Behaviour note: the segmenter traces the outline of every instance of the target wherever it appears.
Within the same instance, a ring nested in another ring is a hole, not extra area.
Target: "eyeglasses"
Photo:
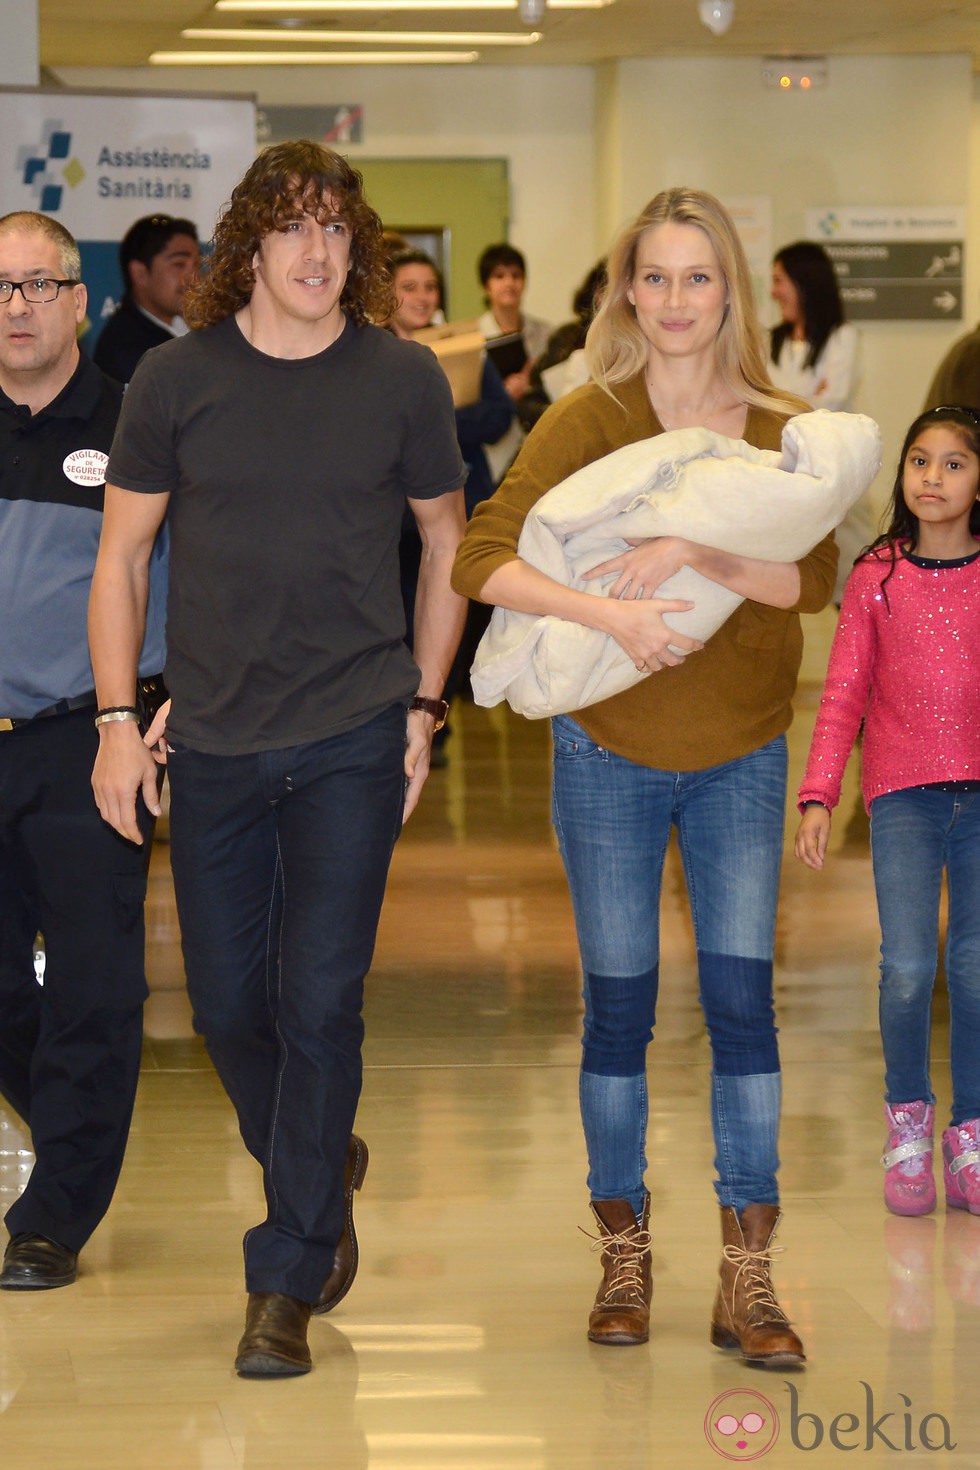
[[[41,276],[18,282],[7,280],[0,280],[0,304],[9,304],[12,300],[15,291],[19,290],[27,304],[42,304],[52,302],[59,296],[62,287],[80,285],[78,280],[71,279],[61,280]]]

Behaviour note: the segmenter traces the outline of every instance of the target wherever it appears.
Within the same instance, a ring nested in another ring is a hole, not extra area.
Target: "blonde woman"
[[[824,607],[833,587],[837,551],[830,536],[798,564],[751,560],[671,537],[644,542],[594,569],[595,576],[614,576],[604,597],[557,584],[516,556],[525,515],[541,496],[575,470],[625,445],[677,428],[702,426],[761,448],[778,449],[785,421],[807,407],[771,385],[746,259],[730,216],[711,195],[675,187],[656,196],[618,240],[609,258],[608,287],[585,347],[594,381],[553,405],[539,422],[500,489],[475,514],[453,569],[456,590],[516,610],[568,619],[611,634],[648,678],[624,693],[554,721],[554,822],[572,895],[584,977],[585,1012],[580,1097],[603,1278],[589,1317],[589,1339],[612,1346],[647,1341],[652,1290],[645,1143],[647,1120],[646,1052],[653,1033],[659,973],[658,906],[665,852],[672,825],[678,831],[696,938],[700,996],[712,1049],[711,1116],[724,1250],[710,1339],[756,1365],[781,1371],[803,1366],[804,1348],[774,1296],[768,1254],[779,1216],[777,1139],[780,1107],[780,1075],[773,1005],[772,963],[785,805],[787,730],[802,646],[798,613]],[[744,596],[745,601],[704,647],[668,629],[662,614],[691,605],[658,599],[652,592],[684,564]]]

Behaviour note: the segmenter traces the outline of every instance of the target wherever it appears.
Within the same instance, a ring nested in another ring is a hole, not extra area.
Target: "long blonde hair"
[[[615,399],[614,386],[631,378],[644,368],[649,348],[627,295],[634,278],[639,241],[648,230],[668,222],[695,225],[706,234],[718,258],[729,298],[717,339],[717,363],[726,387],[747,404],[790,413],[799,412],[799,402],[784,396],[771,382],[767,368],[768,351],[756,310],[748,261],[732,218],[715,196],[696,190],[677,187],[659,192],[618,239],[609,253],[606,291],[586,339],[586,358],[594,380]]]

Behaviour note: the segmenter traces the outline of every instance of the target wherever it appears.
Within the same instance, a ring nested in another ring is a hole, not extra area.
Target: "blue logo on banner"
[[[17,164],[22,172],[22,182],[35,195],[37,211],[48,214],[55,214],[61,207],[65,183],[73,188],[83,180],[85,173],[77,159],[71,159],[64,168],[55,168],[70,157],[72,136],[61,121],[50,120],[45,124],[42,142],[35,148],[26,147],[19,150]]]

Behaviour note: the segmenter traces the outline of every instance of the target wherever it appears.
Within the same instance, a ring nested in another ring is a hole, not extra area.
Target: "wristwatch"
[[[449,711],[449,705],[446,700],[417,696],[412,699],[408,710],[425,712],[433,717],[435,721],[434,732],[438,732],[445,724]]]

